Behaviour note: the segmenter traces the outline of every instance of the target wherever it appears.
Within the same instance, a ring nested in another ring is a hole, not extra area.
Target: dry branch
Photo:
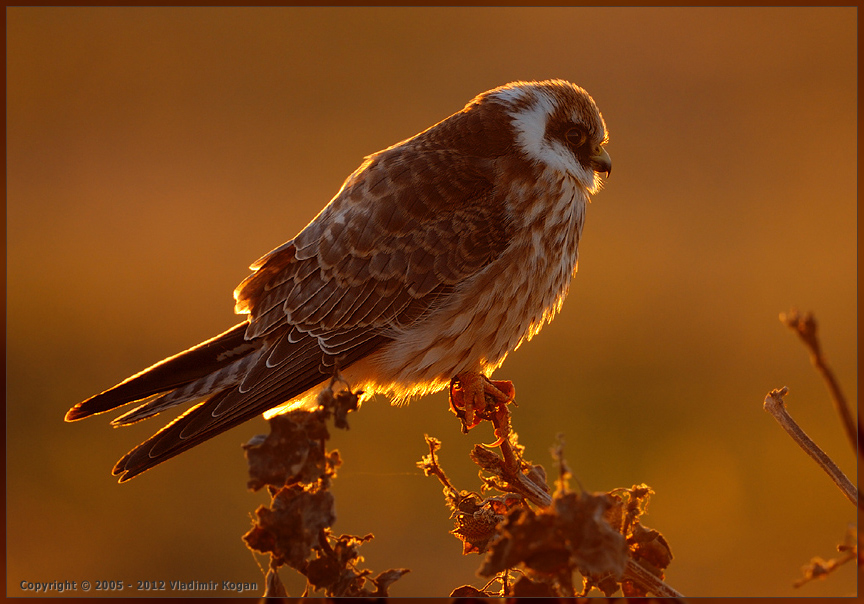
[[[804,432],[787,411],[783,397],[788,393],[788,388],[784,387],[780,390],[774,389],[766,396],[763,405],[764,410],[771,414],[801,448],[825,471],[847,498],[854,504],[862,507],[857,488],[851,482],[827,454]]]
[[[857,423],[853,418],[850,408],[835,376],[825,360],[817,334],[817,325],[812,313],[805,313],[802,317],[797,310],[793,308],[787,313],[781,313],[779,319],[788,327],[798,334],[810,354],[810,359],[812,364],[825,381],[835,408],[840,418],[849,442],[859,457],[862,457],[862,443],[864,443],[864,430],[859,416]]]
[[[858,555],[859,551],[858,544],[859,535],[854,525],[850,525],[847,529],[843,542],[837,546],[837,550],[842,554],[839,557],[830,559],[826,561],[819,557],[812,558],[810,562],[802,568],[802,578],[794,582],[793,586],[797,588],[811,581],[818,579],[824,579],[842,565],[852,560],[858,559]],[[860,567],[861,561],[859,558],[858,562]]]

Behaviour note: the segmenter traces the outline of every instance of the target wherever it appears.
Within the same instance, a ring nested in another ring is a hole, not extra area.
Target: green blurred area
[[[855,510],[761,408],[766,392],[785,385],[792,414],[850,476],[857,463],[803,347],[776,317],[793,306],[816,312],[826,353],[850,401],[857,401],[857,14],[854,8],[641,9],[225,8],[7,8],[7,594],[21,596],[20,581],[106,580],[263,581],[259,568],[240,540],[264,494],[248,493],[241,443],[267,428],[258,418],[120,487],[109,474],[115,460],[166,422],[160,418],[115,431],[101,417],[70,425],[61,421],[67,408],[143,368],[234,325],[232,292],[256,258],[294,236],[327,202],[364,156],[407,137],[454,112],[479,92],[513,80],[559,77],[581,85],[593,95],[609,126],[614,174],[589,207],[577,275],[560,317],[509,357],[495,377],[514,380],[518,397],[513,422],[530,459],[554,473],[549,448],[562,431],[573,475],[590,492],[646,482],[656,491],[643,522],[665,534],[675,556],[666,579],[687,596],[846,596],[857,592],[854,567],[794,591],[791,584],[811,556],[832,557]],[[437,482],[417,470],[426,432],[444,441],[441,462],[459,488],[477,490],[480,484],[466,454],[474,442],[492,442],[491,430],[462,436],[441,392],[401,408],[373,399],[330,441],[346,460],[336,481],[337,533],[376,534],[361,550],[374,574],[394,566],[412,569],[390,591],[395,596],[447,596],[454,587],[477,580],[478,556],[462,557]],[[291,596],[304,588],[284,573]]]

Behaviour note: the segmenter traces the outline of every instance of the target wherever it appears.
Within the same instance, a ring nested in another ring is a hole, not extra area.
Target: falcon
[[[560,309],[577,266],[578,249],[589,195],[597,192],[611,171],[606,124],[592,97],[583,89],[562,79],[511,83],[480,94],[461,110],[416,135],[365,158],[321,212],[296,236],[250,265],[253,272],[234,290],[235,311],[247,318],[225,332],[158,363],[71,408],[64,419],[74,421],[134,402],[139,405],[110,422],[116,427],[131,424],[183,403],[197,404],[124,456],[112,470],[121,483],[192,447],[264,412],[265,417],[299,408],[315,408],[318,391],[336,374],[367,396],[380,392],[398,403],[451,386],[451,403],[461,411],[464,425],[472,427],[489,400],[507,402],[515,393],[510,383],[488,378],[522,342],[532,338]]]

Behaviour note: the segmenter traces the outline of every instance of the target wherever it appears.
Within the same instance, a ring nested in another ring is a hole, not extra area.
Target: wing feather
[[[367,158],[347,180],[337,195],[295,238],[261,257],[251,267],[253,271],[235,290],[236,312],[249,315],[244,338],[258,349],[239,384],[218,391],[221,381],[210,384],[218,389],[125,456],[114,468],[122,482],[229,428],[293,398],[327,379],[336,363],[342,369],[382,347],[404,329],[439,307],[457,286],[491,264],[506,248],[510,239],[510,219],[503,200],[510,192],[498,179],[499,158],[511,153],[512,132],[500,132],[500,119],[490,120],[489,108],[474,104],[417,136]],[[144,417],[162,410],[160,404],[138,410],[136,417]]]

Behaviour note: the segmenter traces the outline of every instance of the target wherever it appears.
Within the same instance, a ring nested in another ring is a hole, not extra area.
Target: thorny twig
[[[857,422],[853,419],[851,411],[833,372],[827,364],[820,345],[817,334],[817,325],[812,313],[799,314],[798,310],[793,308],[787,313],[781,313],[779,319],[788,327],[797,333],[808,350],[812,364],[821,375],[825,381],[831,396],[832,402],[839,415],[850,444],[859,456],[864,456],[862,449],[862,442],[864,442],[864,432],[860,417]]]
[[[849,500],[860,508],[864,509],[857,489],[833,461],[798,425],[787,411],[783,398],[788,392],[788,388],[784,387],[780,390],[774,389],[765,398],[763,408],[774,417],[793,439],[831,478]]]

